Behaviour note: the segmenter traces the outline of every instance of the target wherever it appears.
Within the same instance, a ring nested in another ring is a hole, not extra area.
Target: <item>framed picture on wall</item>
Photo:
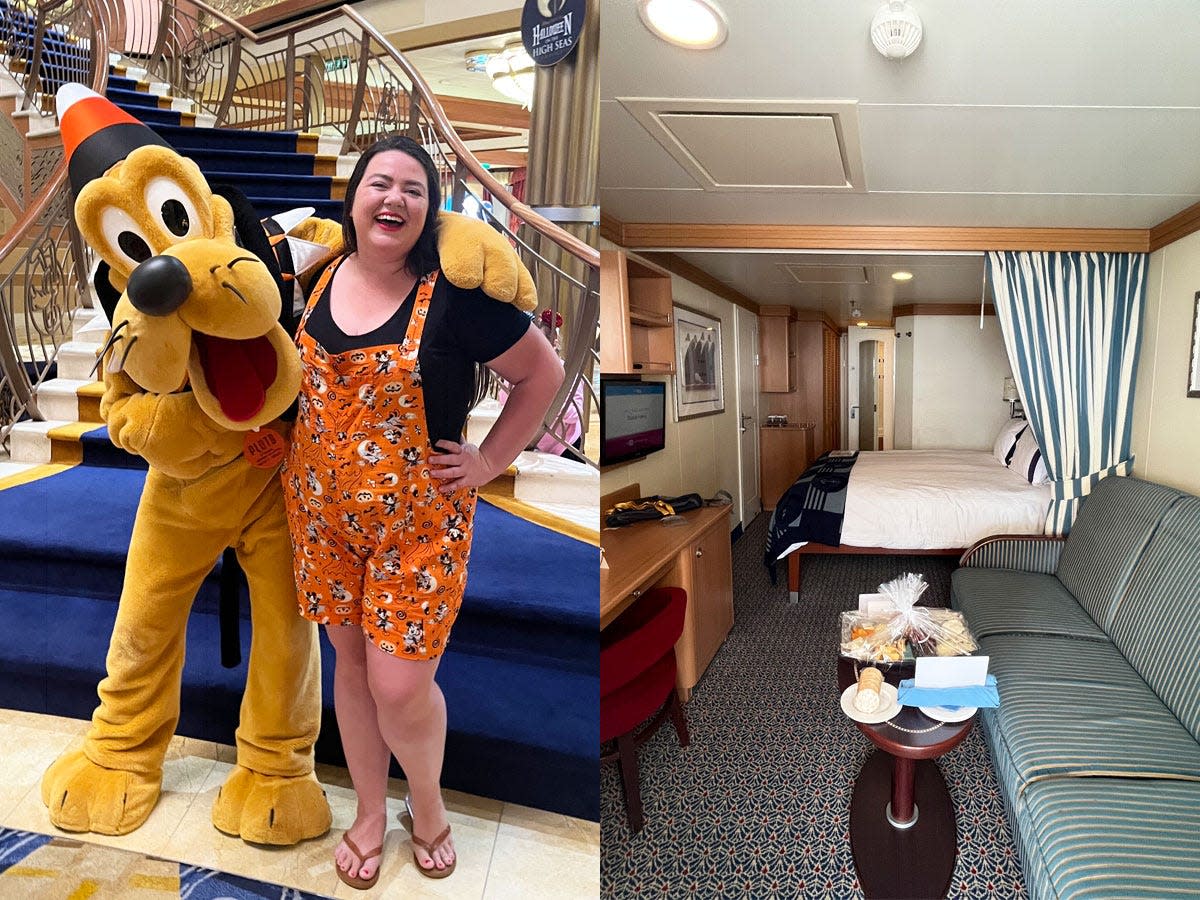
[[[676,369],[675,384],[676,416],[678,420],[719,413],[724,410],[721,323],[719,319],[685,307],[674,306]]]
[[[1189,375],[1187,390],[1187,397],[1200,398],[1200,292],[1197,292],[1194,299],[1193,328],[1191,339],[1191,345]]]

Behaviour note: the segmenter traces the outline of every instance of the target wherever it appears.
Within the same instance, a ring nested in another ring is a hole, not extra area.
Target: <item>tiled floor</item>
[[[586,898],[599,896],[599,824],[447,790],[446,799],[460,861],[454,876],[441,882],[423,878],[416,870],[405,832],[396,820],[406,790],[402,781],[393,782],[389,804],[393,811],[379,884],[367,894],[342,885],[332,868],[332,852],[341,833],[354,820],[354,797],[345,769],[319,765],[317,774],[327,792],[333,812],[333,826],[328,835],[291,848],[263,849],[219,833],[210,822],[212,800],[233,763],[234,751],[230,746],[177,737],[172,742],[165,765],[162,797],[147,822],[132,834],[119,837],[80,834],[75,837],[287,885],[336,898],[366,897],[541,898]],[[40,797],[40,779],[45,769],[61,752],[80,743],[88,722],[0,709],[0,826],[61,835],[50,823]]]

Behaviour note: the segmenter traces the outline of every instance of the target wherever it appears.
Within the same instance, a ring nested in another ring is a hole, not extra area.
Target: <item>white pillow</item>
[[[1003,425],[994,443],[993,454],[997,461],[1003,465],[1008,465],[1019,436],[1028,423],[1024,418],[1012,418]]]
[[[1020,474],[1031,484],[1042,484],[1049,480],[1048,475],[1041,452],[1036,442],[1031,428],[1025,428],[1020,434],[1013,451],[1009,467]]]

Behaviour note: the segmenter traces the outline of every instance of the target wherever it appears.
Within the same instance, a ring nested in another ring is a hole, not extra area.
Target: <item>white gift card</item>
[[[894,603],[885,595],[880,593],[864,593],[859,595],[858,609],[861,614],[872,615],[887,614],[895,611]]]
[[[958,657],[918,657],[915,662],[914,686],[919,688],[959,687],[981,685],[985,684],[990,656],[960,656]]]

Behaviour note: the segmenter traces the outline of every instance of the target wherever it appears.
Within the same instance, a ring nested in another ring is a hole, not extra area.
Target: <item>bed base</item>
[[[845,545],[832,546],[813,542],[808,542],[788,555],[788,579],[789,599],[791,603],[798,603],[801,584],[801,556],[805,554],[845,554],[874,555],[961,556],[967,548],[919,549],[864,547]]]

